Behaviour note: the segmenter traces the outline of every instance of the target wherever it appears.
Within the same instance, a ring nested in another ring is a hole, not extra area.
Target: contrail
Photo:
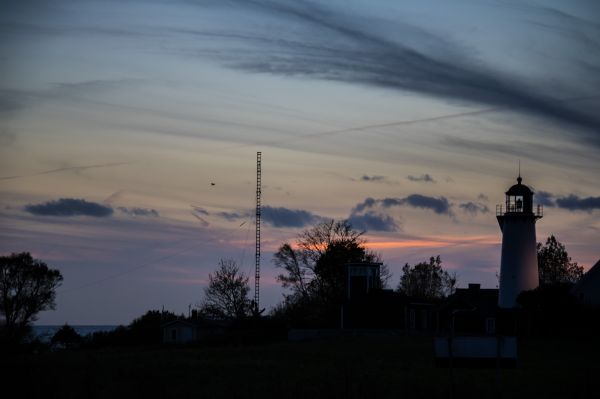
[[[131,163],[129,162],[119,162],[117,163],[111,163],[91,165],[78,166],[66,167],[44,171],[38,172],[32,174],[26,175],[21,175],[0,177],[0,181],[5,180],[11,180],[15,179],[24,178],[49,174],[58,173],[66,171],[75,170],[82,170],[94,168],[98,168],[115,166],[126,165]]]
[[[317,132],[271,142],[270,145],[280,145],[321,137],[346,133],[356,131],[363,131],[380,128],[398,126],[404,126],[430,122],[464,117],[496,112],[504,110],[504,108],[495,107],[471,111],[449,114],[423,118],[398,121],[377,124],[365,125],[339,129]],[[253,146],[257,144],[241,144],[220,149],[222,151]]]

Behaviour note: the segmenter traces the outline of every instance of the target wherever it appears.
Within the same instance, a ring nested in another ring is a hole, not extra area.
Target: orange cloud
[[[436,248],[463,245],[471,245],[475,244],[482,245],[492,245],[501,243],[499,237],[495,236],[477,236],[455,237],[440,236],[438,237],[429,237],[418,239],[391,241],[368,242],[366,245],[369,249],[385,249],[408,248]]]

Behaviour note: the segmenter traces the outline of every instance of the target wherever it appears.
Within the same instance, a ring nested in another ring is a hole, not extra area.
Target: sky
[[[24,0],[0,4],[0,254],[27,251],[63,273],[64,281],[57,291],[57,310],[40,313],[37,324],[125,324],[152,308],[184,313],[200,303],[209,276],[221,259],[234,259],[246,275],[254,275],[254,218],[257,151],[262,153],[262,204],[261,305],[269,309],[283,298],[272,255],[283,242],[293,242],[301,231],[327,219],[348,219],[368,239],[367,247],[379,253],[393,274],[389,287],[396,287],[403,267],[441,254],[444,268],[457,273],[460,287],[472,282],[496,288],[502,236],[494,212],[521,169],[522,181],[536,192],[534,203],[544,204],[544,218],[537,222],[538,242],[553,234],[564,244],[573,260],[588,268],[600,258],[600,114],[600,4],[594,0],[509,0],[403,1],[119,0]]]

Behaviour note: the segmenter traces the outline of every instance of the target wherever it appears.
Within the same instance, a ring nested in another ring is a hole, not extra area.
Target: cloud
[[[158,211],[154,209],[141,208],[137,207],[130,208],[122,207],[118,207],[117,209],[122,212],[130,216],[135,216],[133,217],[142,216],[158,217],[159,215]]]
[[[407,176],[407,179],[414,182],[429,182],[434,183],[437,181],[428,174],[424,174],[420,176],[413,176],[411,175]]]
[[[450,214],[450,205],[447,199],[443,196],[439,197],[431,197],[418,194],[413,194],[405,198],[406,203],[411,206],[419,208],[432,209],[435,213],[442,214]]]
[[[294,209],[290,209],[282,207],[276,207],[264,206],[262,209],[262,220],[267,223],[275,227],[303,227],[318,222],[323,219],[322,217],[305,210]]]
[[[83,216],[104,217],[108,217],[113,214],[113,210],[111,207],[102,205],[98,203],[87,201],[83,199],[62,198],[55,201],[50,201],[39,204],[29,204],[25,206],[25,211],[35,215],[67,217],[83,215]]]
[[[541,205],[551,207],[555,206],[554,199],[553,200],[554,195],[548,192],[543,191],[539,191],[535,193],[535,198],[534,196],[535,202],[536,202]]]
[[[371,181],[369,182],[378,181],[382,181],[386,179],[386,177],[385,176],[375,175],[371,176],[365,175],[363,175],[360,180],[365,181]]]
[[[549,207],[556,207],[572,211],[586,211],[590,212],[596,209],[600,209],[600,197],[591,197],[581,198],[578,196],[573,194],[566,196],[559,197],[549,192],[543,191],[539,191],[535,193],[534,201],[541,205]]]
[[[120,207],[114,208],[109,205],[104,205],[99,203],[88,201],[84,199],[62,198],[57,200],[44,202],[39,204],[29,204],[24,207],[25,211],[33,215],[66,217],[77,216],[109,217],[114,214],[115,209],[126,215],[136,217],[159,217],[159,212],[154,209],[136,207]]]
[[[489,197],[486,195],[482,193],[480,193],[477,198],[479,199],[477,200],[485,201],[489,201]]]
[[[543,94],[543,86],[533,88],[534,83],[488,67],[479,60],[470,59],[461,46],[446,39],[395,19],[393,26],[383,19],[374,21],[336,9],[307,2],[285,1],[238,1],[233,2],[242,7],[246,7],[258,18],[268,19],[270,26],[280,24],[294,27],[285,33],[278,31],[277,37],[270,31],[252,31],[255,27],[238,26],[235,32],[223,30],[197,33],[219,38],[224,43],[227,39],[232,46],[225,45],[217,51],[206,50],[203,54],[220,60],[229,67],[251,72],[290,76],[299,76],[417,92],[437,97],[481,104],[554,120],[582,127],[581,138],[600,147],[600,140],[596,133],[600,125],[600,119],[595,114],[582,112],[581,108],[569,107],[567,102]]]
[[[470,201],[468,202],[459,204],[459,207],[467,213],[474,215],[478,213],[489,213],[489,208],[485,205],[484,204],[471,202]]]
[[[397,231],[401,228],[391,216],[380,213],[377,213],[370,211],[364,214],[351,214],[347,220],[351,223],[354,228],[367,231],[381,231],[388,232]]]
[[[216,216],[220,217],[229,221],[235,221],[244,218],[248,217],[252,214],[249,210],[248,212],[219,212],[215,214]]]
[[[570,195],[567,197],[561,197],[556,199],[556,205],[561,208],[566,209],[573,211],[588,211],[590,212],[595,209],[600,209],[600,197],[593,197],[581,198],[575,195]]]
[[[319,222],[325,218],[305,210],[297,209],[293,209],[282,207],[274,207],[266,205],[261,207],[261,220],[265,223],[275,227],[304,227]],[[218,212],[213,214],[228,221],[236,221],[254,216],[254,211],[247,210],[249,211],[227,212]],[[210,215],[210,213],[202,209],[204,215]]]
[[[436,213],[441,214],[446,214],[451,215],[451,205],[446,197],[434,197],[417,194],[412,194],[403,198],[386,198],[382,199],[366,198],[363,202],[356,205],[352,210],[352,214],[357,214],[369,209],[379,206],[386,208],[407,205],[412,207],[432,210]]]
[[[208,216],[209,214],[210,213],[203,208],[198,206],[192,205],[191,206],[195,213],[204,215]]]

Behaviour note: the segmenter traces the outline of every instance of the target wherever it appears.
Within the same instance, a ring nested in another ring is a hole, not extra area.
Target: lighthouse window
[[[516,211],[519,212],[521,212],[523,209],[523,197],[521,196],[517,196],[515,200]]]

